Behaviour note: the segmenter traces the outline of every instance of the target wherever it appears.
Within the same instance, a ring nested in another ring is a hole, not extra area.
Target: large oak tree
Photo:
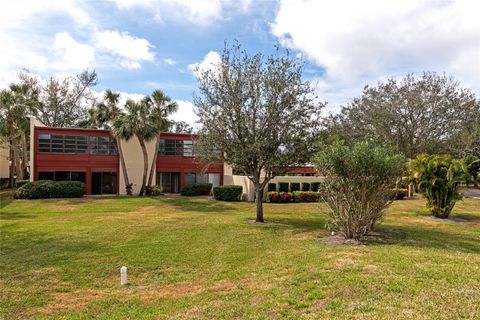
[[[366,86],[361,97],[354,99],[352,103],[342,108],[341,113],[330,117],[326,122],[327,132],[326,137],[338,136],[347,141],[355,141],[362,140],[368,137],[376,139],[390,145],[397,146],[402,153],[411,158],[421,153],[450,153],[456,156],[461,157],[464,150],[478,148],[480,133],[480,105],[470,90],[461,87],[459,83],[449,77],[432,73],[426,73],[418,77],[409,74],[401,80],[390,79],[385,82],[381,82],[375,87]]]
[[[197,155],[208,162],[224,161],[246,175],[254,185],[256,197],[256,222],[264,222],[262,201],[264,187],[274,176],[283,173],[291,164],[299,164],[307,162],[314,151],[320,111],[323,105],[317,102],[309,82],[302,80],[302,61],[291,56],[288,51],[283,54],[278,49],[273,56],[265,56],[260,53],[252,55],[243,50],[240,45],[225,46],[220,63],[207,70],[197,70],[200,95],[195,97],[194,102],[201,127],[199,140],[196,146]]]

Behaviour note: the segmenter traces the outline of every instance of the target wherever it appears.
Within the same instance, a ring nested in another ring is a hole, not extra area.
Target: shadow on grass
[[[0,209],[2,209],[14,200],[13,197],[13,191],[9,190],[10,191],[3,191],[1,195],[0,193]]]
[[[221,202],[213,200],[201,199],[197,198],[179,197],[173,198],[161,198],[162,203],[173,206],[177,208],[181,211],[189,211],[205,213],[222,213],[229,212],[237,210],[231,206]]]
[[[68,261],[76,259],[78,253],[87,253],[103,249],[97,243],[87,240],[64,237],[56,237],[46,233],[37,231],[25,231],[19,232],[16,227],[9,226],[5,228],[1,228],[2,255],[0,260],[0,264],[3,272],[12,273],[26,272],[38,268],[42,268],[55,266],[68,263]]]
[[[4,211],[0,212],[0,220],[6,220],[4,221],[13,220],[31,219],[37,217],[36,215],[28,214],[16,212],[2,212]]]

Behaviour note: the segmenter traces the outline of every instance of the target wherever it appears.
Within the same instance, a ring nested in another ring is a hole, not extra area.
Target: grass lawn
[[[254,207],[253,203],[224,203],[201,199],[177,198],[107,198],[72,200],[9,201],[4,197],[1,210],[0,231],[1,250],[0,269],[1,318],[130,319],[276,319],[280,318],[301,319],[480,319],[480,200],[470,199],[457,203],[453,216],[466,220],[462,222],[438,222],[422,218],[426,213],[423,199],[394,202],[380,228],[400,230],[406,236],[392,244],[374,243],[359,247],[333,247],[320,243],[318,239],[328,235],[326,208],[321,204],[265,204],[265,216],[271,223],[257,226],[246,222],[253,217]],[[119,267],[128,266],[130,285],[123,287],[119,284]]]

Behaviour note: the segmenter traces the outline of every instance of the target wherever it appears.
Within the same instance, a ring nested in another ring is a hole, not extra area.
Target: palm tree
[[[170,97],[160,90],[154,90],[150,96],[145,98],[145,102],[148,106],[150,110],[150,120],[154,123],[156,130],[156,143],[152,161],[151,163],[149,176],[147,186],[151,187],[153,182],[154,172],[159,150],[159,148],[161,137],[161,133],[169,127],[170,123],[167,118],[171,114],[177,111],[178,107],[177,103],[172,101]]]
[[[102,127],[111,131],[112,135],[116,140],[117,147],[118,151],[127,194],[131,196],[131,188],[122,147],[121,142],[122,139],[129,140],[133,135],[129,129],[128,131],[128,124],[121,121],[126,117],[119,107],[120,95],[121,94],[112,92],[110,89],[105,92],[102,102],[98,104],[96,108],[89,110],[90,122],[93,125]]]
[[[129,99],[126,103],[127,114],[123,118],[124,126],[126,131],[125,136],[132,134],[136,136],[141,147],[144,163],[142,185],[138,195],[142,197],[145,193],[145,189],[147,180],[148,166],[148,155],[146,145],[147,142],[153,139],[157,136],[157,127],[153,121],[149,108],[149,105],[147,99],[143,99],[139,103]]]
[[[463,161],[455,160],[450,156],[446,155],[427,155],[423,154],[410,161],[409,168],[412,178],[417,183],[418,191],[426,198],[427,206],[434,217],[441,218],[448,218],[457,200],[462,199],[462,194],[458,191],[461,183],[467,181],[468,177],[467,169]]]
[[[16,173],[17,179],[22,180],[28,164],[26,136],[28,131],[28,119],[29,115],[34,114],[38,105],[38,92],[29,84],[24,83],[20,84],[11,84],[8,89],[5,89],[0,92],[0,111],[2,120],[6,129],[6,134],[12,148],[13,159],[12,170]],[[20,148],[19,141],[22,145],[22,155],[20,158]]]

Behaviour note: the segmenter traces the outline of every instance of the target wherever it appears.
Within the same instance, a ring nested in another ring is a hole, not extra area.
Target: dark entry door
[[[92,172],[92,194],[116,194],[116,172]]]
[[[179,193],[180,191],[180,173],[176,172],[164,172],[160,174],[160,175],[163,192],[168,193]]]

